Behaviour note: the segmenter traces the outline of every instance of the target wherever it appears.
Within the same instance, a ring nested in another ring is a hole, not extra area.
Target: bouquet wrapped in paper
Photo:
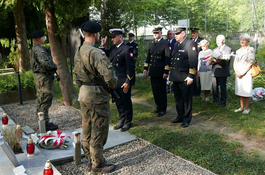
[[[224,52],[219,51],[221,50],[217,50],[211,54],[210,55],[205,57],[203,60],[203,61],[207,61],[209,60],[213,61],[214,59],[219,60],[228,60],[226,61],[230,60],[231,55],[232,56],[236,56],[233,54],[233,51],[231,54]]]
[[[265,97],[265,89],[261,87],[259,87],[252,90],[252,100],[256,101],[261,100],[263,100]]]
[[[53,149],[58,148],[58,147],[67,149],[69,146],[68,144],[71,137],[66,135],[67,134],[62,133],[62,131],[61,130],[58,130],[54,131],[48,131],[47,134],[40,134],[38,135],[37,144],[42,148],[49,149]]]

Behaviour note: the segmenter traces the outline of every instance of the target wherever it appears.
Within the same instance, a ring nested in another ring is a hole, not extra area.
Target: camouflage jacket
[[[53,61],[51,56],[47,51],[47,50],[40,45],[36,44],[33,45],[31,52],[31,67],[34,73],[47,73],[51,72],[53,75],[54,70],[58,69],[57,68],[56,64]]]
[[[75,56],[75,66],[74,70],[75,76],[75,80],[80,88],[78,101],[87,102],[94,104],[99,104],[109,102],[109,95],[107,91],[101,86],[92,86],[82,85],[83,82],[95,82],[95,79],[99,79],[103,82],[105,81],[109,87],[114,89],[116,85],[117,79],[115,75],[115,71],[111,64],[109,60],[101,49],[96,48],[90,43],[84,42],[80,49],[77,50]],[[85,72],[84,67],[89,71],[89,75]],[[82,59],[82,63],[81,60],[79,60]]]

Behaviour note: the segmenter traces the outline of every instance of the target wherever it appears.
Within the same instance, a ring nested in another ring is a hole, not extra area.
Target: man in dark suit
[[[200,41],[204,39],[205,38],[201,38],[199,35],[199,31],[198,33],[199,28],[190,28],[192,40],[196,43],[198,52],[198,53],[203,50],[202,49],[199,45]],[[199,97],[201,92],[201,90],[200,77],[196,74],[194,79],[193,86],[193,95]]]
[[[166,42],[167,40],[170,44],[171,49],[170,50],[170,54],[172,53],[174,46],[176,42],[176,38],[175,40],[173,30],[168,30],[167,35],[167,37]],[[170,93],[170,86],[171,82],[170,84],[169,78],[168,76],[167,81],[167,93]],[[172,92],[173,94],[173,89],[171,84],[171,94]]]
[[[158,113],[158,117],[162,117],[166,113],[167,105],[166,81],[169,72],[170,54],[170,44],[162,38],[162,26],[158,26],[153,29],[153,33],[155,40],[150,42],[148,51],[146,61],[144,65],[144,69],[143,74],[146,75],[149,68],[149,75],[151,78],[151,83],[154,99],[157,107],[156,108],[152,113]]]
[[[129,35],[129,42],[127,43],[128,47],[129,45],[130,53],[133,53],[134,59],[134,68],[135,70],[135,66],[138,53],[138,45],[134,40],[134,35],[135,37],[134,33],[131,32],[127,35]],[[134,78],[135,79],[135,76],[134,74]],[[136,81],[134,80],[134,82]],[[132,85],[134,85],[133,83]]]
[[[176,119],[171,122],[174,123],[183,122],[182,126],[183,128],[188,127],[190,122],[192,118],[192,102],[193,88],[192,84],[195,77],[197,68],[198,60],[198,56],[196,43],[188,38],[186,32],[186,27],[176,27],[174,30],[175,36],[177,43],[176,43],[172,53],[171,60],[170,81],[173,81],[173,86],[176,108],[178,115]]]
[[[166,42],[167,40],[170,44],[170,48],[171,47],[170,53],[172,53],[174,46],[176,42],[176,38],[175,40],[173,30],[168,30],[167,35],[167,37]]]
[[[109,57],[110,61],[115,69],[118,79],[115,92],[116,91],[120,98],[116,100],[116,105],[119,112],[119,124],[113,128],[116,130],[121,128],[122,132],[126,131],[130,129],[133,115],[133,111],[131,97],[131,87],[134,83],[135,79],[134,78],[135,73],[134,68],[134,58],[133,53],[130,52],[129,47],[123,41],[123,35],[124,29],[109,29],[112,36],[112,40],[113,44],[109,49],[103,49],[108,57]],[[107,40],[107,36],[101,40],[101,44],[100,48],[104,48]]]
[[[209,60],[207,63],[207,65],[213,64],[212,65],[212,86],[213,102],[220,102],[220,107],[225,107],[226,105],[227,94],[226,85],[227,77],[230,76],[229,70],[230,60],[228,60],[214,59],[213,61]],[[217,48],[213,50],[213,55],[216,55],[217,52],[221,52],[223,54],[231,54],[231,48],[225,45],[225,36],[223,35],[218,35],[216,39]],[[221,94],[221,98],[219,98],[219,87],[220,85]]]

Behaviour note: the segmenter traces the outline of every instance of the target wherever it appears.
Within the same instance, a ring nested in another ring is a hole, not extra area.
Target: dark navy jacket
[[[144,65],[144,69],[147,70],[149,69],[149,76],[162,78],[164,73],[167,74],[169,73],[170,53],[170,43],[162,38],[161,39],[158,43],[155,43],[155,41],[151,41],[149,45],[149,49],[148,49],[146,61]]]
[[[109,57],[110,61],[115,69],[116,73],[117,78],[118,76],[117,87],[119,87],[124,83],[126,83],[130,85],[130,86],[135,84],[135,77],[134,62],[134,58],[132,54],[130,54],[129,47],[123,42],[117,49],[116,45],[112,45],[109,49],[103,49],[108,57]]]
[[[197,46],[195,42],[187,38],[186,37],[180,45],[178,42],[176,43],[172,53],[170,67],[171,68],[170,73],[170,79],[168,80],[175,82],[184,82],[184,80],[188,77],[194,79],[196,73],[198,61],[198,55]]]

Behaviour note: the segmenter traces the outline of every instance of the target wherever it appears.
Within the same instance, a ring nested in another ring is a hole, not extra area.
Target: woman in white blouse
[[[210,49],[208,49],[209,43],[208,41],[204,39],[205,40],[200,41],[200,43],[199,43],[202,49],[202,51],[200,51],[198,57],[198,61],[197,76],[200,77],[201,90],[205,91],[204,92],[204,99],[205,101],[209,101],[209,97],[212,87],[212,78],[211,74],[212,70],[212,65],[206,65],[207,61],[208,60],[202,60],[206,57],[212,54],[212,50]]]
[[[241,48],[236,51],[236,55],[233,66],[235,73],[236,77],[235,78],[235,94],[239,96],[240,98],[240,108],[235,110],[234,112],[239,112],[243,111],[242,114],[247,114],[250,112],[249,105],[251,99],[252,93],[253,81],[251,67],[255,60],[255,55],[254,48],[249,46],[248,44],[250,40],[250,36],[248,34],[244,34],[240,36],[240,42]]]

